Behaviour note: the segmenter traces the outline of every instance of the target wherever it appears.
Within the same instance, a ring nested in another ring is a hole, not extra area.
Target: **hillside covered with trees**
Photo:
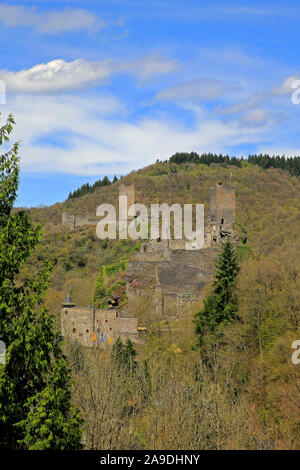
[[[232,156],[219,154],[219,155],[210,153],[198,155],[196,152],[184,153],[177,152],[169,160],[170,162],[177,163],[196,163],[208,165],[212,163],[216,163],[224,166],[228,166],[232,165],[242,167],[249,164],[253,165],[257,165],[264,169],[276,168],[288,171],[292,175],[300,176],[300,157],[296,156],[295,157],[275,156],[271,156],[267,154],[261,155],[251,154],[246,158],[243,157],[239,158]]]
[[[202,314],[216,298],[214,279],[203,291],[204,305],[199,306],[199,312],[190,312],[186,317],[176,321],[153,323],[144,345],[118,345],[119,350],[88,351],[75,344],[66,344],[66,350],[76,382],[74,405],[80,408],[85,422],[84,431],[86,448],[178,449],[183,448],[224,449],[228,448],[265,449],[294,449],[300,447],[299,410],[299,389],[300,367],[291,362],[293,340],[299,339],[300,247],[300,178],[286,169],[265,168],[249,161],[242,165],[183,161],[178,163],[171,159],[134,172],[122,178],[122,183],[135,185],[136,200],[149,206],[153,202],[204,203],[206,213],[209,206],[209,190],[217,180],[230,181],[236,190],[237,202],[236,220],[246,232],[250,253],[240,263],[230,286],[233,303],[229,304],[232,314],[227,318],[228,307],[219,299],[216,304],[216,320]],[[71,232],[61,224],[62,212],[94,215],[97,206],[104,202],[117,203],[119,180],[107,186],[102,186],[84,195],[47,208],[32,208],[27,212],[35,223],[42,223],[44,236],[22,273],[25,278],[46,258],[52,259],[54,266],[52,280],[47,292],[46,304],[59,322],[60,303],[68,292],[77,305],[85,306],[93,302],[96,290],[103,288],[99,279],[103,270],[114,271],[129,258],[132,252],[140,249],[139,242],[120,240],[102,241],[96,238],[95,227],[80,227]],[[197,326],[198,318],[207,318],[207,322]],[[201,331],[201,342],[197,341],[197,332]],[[218,335],[212,326],[216,322]]]

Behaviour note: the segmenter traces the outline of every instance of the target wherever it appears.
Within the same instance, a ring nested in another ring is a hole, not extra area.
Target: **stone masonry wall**
[[[235,192],[234,188],[230,186],[219,181],[214,188],[211,189],[210,214],[210,218],[212,222],[216,222],[218,225],[224,219],[224,223],[230,225],[234,223],[236,204],[235,196]]]
[[[96,226],[100,219],[101,218],[91,218],[87,216],[75,215],[67,214],[65,211],[62,215],[62,225],[68,226],[70,230],[74,230],[77,227],[88,225]],[[127,204],[128,208],[135,203],[135,190],[133,184],[128,186],[121,184],[119,187],[119,195],[127,195]]]
[[[175,251],[169,250],[168,256],[162,256],[162,253],[136,253],[130,261],[126,275],[127,283],[127,291],[129,311],[131,306],[136,309],[146,309],[153,312],[153,317],[162,319],[170,316],[175,317],[181,317],[189,306],[200,300],[200,291],[209,281],[213,275],[215,260],[218,252],[218,248],[210,248],[190,252],[192,251],[181,250]]]
[[[76,339],[80,344],[89,347],[95,347],[106,346],[109,342],[110,337],[112,344],[119,336],[124,340],[129,338],[133,341],[138,341],[138,322],[137,318],[118,318],[116,310],[104,310],[96,309],[94,313],[93,308],[80,308],[74,307],[72,308],[62,308],[61,313],[61,331],[62,335],[67,337],[72,340]],[[95,341],[92,341],[93,333],[95,333]],[[103,333],[103,342],[100,341]]]

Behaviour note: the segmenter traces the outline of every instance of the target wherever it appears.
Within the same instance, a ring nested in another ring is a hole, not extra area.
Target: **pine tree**
[[[114,361],[118,366],[122,368],[127,372],[131,372],[135,370],[137,366],[137,363],[135,359],[137,355],[133,342],[128,338],[125,344],[122,341],[120,337],[118,337],[112,349],[112,357]]]
[[[6,344],[6,363],[0,366],[0,448],[20,449],[25,448],[55,449],[68,448],[80,448],[80,428],[81,420],[77,411],[71,406],[70,377],[66,361],[61,349],[61,338],[54,328],[52,318],[41,304],[50,279],[51,269],[49,262],[32,277],[21,282],[19,275],[22,267],[37,245],[41,236],[41,228],[33,226],[27,213],[23,211],[13,212],[12,208],[16,198],[19,180],[18,142],[10,151],[0,157],[0,339]],[[8,140],[14,124],[14,117],[10,114],[5,125],[0,128],[0,143]],[[45,425],[49,431],[47,434]]]
[[[112,350],[112,357],[115,362],[119,365],[123,365],[125,361],[124,358],[124,346],[122,341],[120,337],[119,336],[113,345]]]
[[[135,370],[137,366],[137,362],[135,359],[137,355],[133,342],[128,338],[125,344],[125,355],[127,366],[130,371],[134,371]]]
[[[204,306],[202,310],[196,314],[194,319],[196,340],[196,348],[200,347],[203,342],[203,338],[206,333],[213,334],[217,333],[218,325],[231,322],[236,318],[238,309],[236,298],[233,291],[236,279],[239,272],[239,267],[235,249],[228,238],[223,246],[216,264],[217,271],[213,285],[213,291],[204,301]]]
[[[81,421],[79,412],[70,415],[71,403],[70,374],[65,357],[61,353],[60,347],[56,355],[56,361],[52,373],[49,377],[43,390],[27,401],[30,408],[25,420],[18,423],[19,427],[25,430],[23,441],[27,449],[34,450],[75,450],[81,448],[80,442],[81,438],[81,430],[79,425]]]

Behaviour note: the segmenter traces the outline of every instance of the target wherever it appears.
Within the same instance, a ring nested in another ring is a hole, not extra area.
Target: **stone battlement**
[[[89,347],[105,347],[106,345],[114,343],[116,339],[120,336],[122,340],[129,338],[133,341],[138,341],[138,320],[135,318],[119,318],[116,310],[105,310],[89,308],[70,307],[63,305],[61,311],[61,334],[71,340],[76,340],[82,345]]]

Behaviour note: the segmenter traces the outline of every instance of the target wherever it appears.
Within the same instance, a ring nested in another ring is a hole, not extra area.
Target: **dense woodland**
[[[114,361],[111,351],[87,351],[73,344],[66,345],[76,384],[74,403],[81,408],[85,422],[84,426],[85,444],[86,448],[193,448],[216,449],[232,448],[263,449],[294,449],[300,447],[299,414],[299,388],[300,368],[291,363],[292,342],[299,338],[300,248],[299,230],[300,222],[300,179],[284,170],[272,168],[266,169],[248,162],[242,166],[217,164],[159,162],[126,176],[121,180],[126,184],[135,183],[136,199],[148,205],[152,202],[204,202],[206,213],[209,205],[209,189],[219,179],[233,183],[237,194],[237,221],[247,231],[249,255],[240,261],[240,269],[233,287],[237,311],[231,321],[220,324],[221,336],[216,340],[209,327],[205,328],[200,349],[196,348],[195,311],[177,321],[152,323],[145,345],[136,346],[137,354],[133,370]],[[104,302],[118,278],[113,275],[109,285],[103,285],[102,272],[107,269],[111,273],[121,265],[140,244],[123,240],[101,241],[96,239],[94,227],[80,228],[70,232],[59,224],[62,211],[92,214],[101,202],[117,202],[119,181],[106,188],[99,188],[91,194],[47,208],[29,210],[33,220],[42,222],[45,234],[36,256],[40,259],[50,255],[55,261],[52,282],[48,290],[47,302],[52,312],[58,313],[62,298],[69,292],[77,305],[86,305],[98,299]],[[209,298],[214,289],[213,284],[205,288],[205,298]],[[199,313],[204,308],[199,304]]]
[[[179,152],[170,157],[169,162],[178,164],[191,163],[209,165],[213,163],[221,165],[225,167],[233,165],[241,168],[249,164],[257,165],[263,168],[263,169],[276,168],[288,171],[292,175],[300,176],[300,157],[271,156],[266,154],[264,155],[248,155],[247,159],[243,157],[238,158],[233,156],[224,155],[220,154],[204,153],[200,155],[195,152],[186,153],[182,152]],[[106,175],[102,180],[97,180],[94,184],[90,185],[89,183],[83,184],[80,188],[69,193],[68,199],[80,197],[86,194],[94,192],[96,188],[110,185],[118,180],[117,176],[115,175],[112,181],[112,183]]]
[[[248,164],[257,165],[264,169],[277,168],[288,171],[292,175],[300,176],[300,157],[286,157],[283,155],[271,156],[266,154],[262,155],[251,154],[246,158],[243,157],[239,158],[232,156],[218,154],[220,155],[209,153],[200,155],[195,152],[187,153],[179,153],[174,154],[169,160],[170,162],[177,163],[196,163],[208,165],[212,163],[220,164],[226,166],[234,165],[238,167],[242,167]]]
[[[250,155],[246,158],[229,157],[228,155],[218,155],[211,153],[204,153],[200,155],[195,152],[176,152],[169,160],[170,163],[197,163],[205,165],[216,163],[225,167],[232,165],[241,168],[249,164],[252,165],[257,165],[264,169],[273,168],[279,168],[287,171],[292,175],[300,176],[300,157],[291,157],[279,156],[261,155]],[[85,183],[77,189],[69,193],[68,199],[84,196],[85,194],[92,193],[98,188],[109,185],[118,181],[116,174],[111,182],[106,175],[103,179],[98,180],[93,184]]]
[[[206,212],[209,206],[209,189],[219,179],[232,183],[237,193],[237,221],[247,232],[247,256],[236,258],[234,247],[221,247],[216,275],[203,291],[204,302],[180,320],[152,321],[145,342],[137,345],[119,342],[103,351],[86,349],[75,343],[64,343],[63,348],[72,376],[72,405],[68,401],[71,395],[66,395],[67,407],[61,410],[73,431],[74,438],[70,446],[79,447],[76,426],[80,424],[82,431],[81,445],[90,449],[300,449],[300,367],[291,363],[292,342],[300,338],[300,239],[299,235],[300,217],[299,157],[274,169],[276,158],[269,163],[263,157],[255,156],[247,161],[208,161],[216,156],[188,157],[178,153],[167,162],[160,162],[122,177],[122,184],[135,183],[137,200],[148,205],[152,202],[204,203]],[[62,212],[94,215],[97,206],[103,202],[117,202],[119,180],[111,184],[95,187],[93,191],[47,208],[33,208],[24,212],[35,227],[41,223],[43,235],[30,252],[16,279],[17,286],[28,283],[48,259],[52,265],[52,276],[47,289],[44,302],[54,323],[51,332],[59,329],[60,304],[68,292],[77,305],[85,306],[95,301],[104,302],[115,282],[122,289],[121,277],[131,253],[140,248],[139,243],[122,240],[99,241],[93,227],[81,227],[71,232],[61,224]],[[43,415],[33,413],[22,422],[26,433],[21,445],[30,448],[60,448],[59,439],[46,439],[38,433],[35,424],[43,421]],[[57,349],[57,359],[63,361],[65,382],[61,384],[62,390],[69,389],[68,369],[61,351]],[[103,273],[108,273],[111,284],[105,285]],[[57,373],[55,357],[49,370]],[[39,305],[36,312],[44,312]]]
[[[115,175],[112,181],[112,183],[107,176],[106,176],[102,179],[97,180],[94,184],[90,185],[89,183],[83,184],[81,187],[74,191],[69,193],[68,199],[70,199],[80,197],[86,194],[91,193],[95,191],[95,189],[105,186],[109,186],[110,184],[116,182],[118,179],[116,175]]]

